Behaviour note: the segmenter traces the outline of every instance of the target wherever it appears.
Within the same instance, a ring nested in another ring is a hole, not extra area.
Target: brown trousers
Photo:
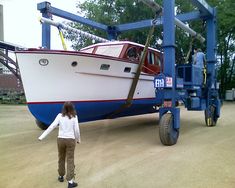
[[[74,171],[75,167],[74,162],[74,156],[75,146],[76,144],[75,139],[71,139],[59,138],[57,139],[58,151],[58,172],[60,176],[64,176],[65,174],[65,161],[67,158],[67,173],[66,178],[68,181],[73,179],[74,177]]]

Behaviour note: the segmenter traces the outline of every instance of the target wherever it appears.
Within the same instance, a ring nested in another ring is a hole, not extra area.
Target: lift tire
[[[204,111],[205,115],[205,122],[208,127],[211,127],[216,126],[216,125],[218,118],[216,115],[216,107],[212,105],[210,105],[208,109]]]
[[[179,129],[175,129],[174,126],[173,115],[170,113],[166,113],[161,117],[160,122],[159,131],[160,139],[163,145],[170,146],[176,144],[178,139],[179,133]]]
[[[36,119],[35,121],[37,125],[40,129],[45,130],[48,128],[48,124],[47,126],[45,123],[43,123],[40,121]]]

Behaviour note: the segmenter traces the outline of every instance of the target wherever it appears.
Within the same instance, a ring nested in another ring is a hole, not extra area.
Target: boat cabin
[[[94,54],[107,56],[116,58],[120,59],[125,62],[134,63],[138,64],[140,62],[142,54],[143,54],[144,46],[139,44],[127,41],[114,41],[116,42],[101,43],[95,44],[87,47],[80,50],[82,52]],[[162,57],[163,57],[161,52],[157,50],[152,48],[148,48],[148,52],[143,66],[142,71],[144,73],[153,75],[158,74],[161,72],[163,63],[162,62]]]

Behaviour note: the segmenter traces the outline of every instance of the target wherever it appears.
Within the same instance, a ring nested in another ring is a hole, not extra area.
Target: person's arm
[[[59,114],[58,114],[54,121],[52,123],[42,134],[42,135],[37,139],[42,140],[51,132],[52,132],[53,128],[54,129],[58,126],[59,122],[59,116],[60,118]]]
[[[80,134],[80,130],[77,115],[75,118],[74,131],[75,138],[77,143],[80,143],[81,141]]]

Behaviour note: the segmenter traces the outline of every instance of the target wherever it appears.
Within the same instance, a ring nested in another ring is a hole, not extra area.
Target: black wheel
[[[179,133],[179,129],[175,129],[174,126],[173,115],[170,113],[165,113],[161,118],[160,122],[159,131],[160,139],[163,145],[171,146],[172,145],[176,144],[178,139]]]
[[[210,105],[208,109],[204,111],[205,115],[205,122],[208,127],[216,126],[216,125],[218,118],[216,114],[216,107],[212,105]]]
[[[48,128],[48,125],[47,125],[36,119],[35,121],[37,125],[40,129],[45,130]]]

